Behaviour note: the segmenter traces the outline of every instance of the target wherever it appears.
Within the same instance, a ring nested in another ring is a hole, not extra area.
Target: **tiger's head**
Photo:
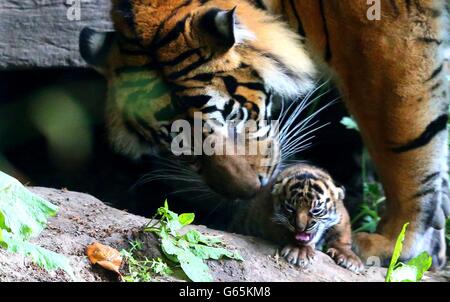
[[[196,170],[213,191],[230,198],[247,198],[253,196],[262,185],[266,183],[276,169],[280,156],[280,148],[275,129],[271,126],[272,106],[276,101],[284,99],[295,100],[313,88],[315,72],[314,66],[296,35],[279,21],[253,6],[248,0],[113,0],[112,17],[116,31],[104,33],[85,28],[80,37],[80,51],[87,62],[93,65],[105,75],[109,84],[109,100],[107,117],[111,140],[116,149],[137,158],[145,154],[170,149],[174,138],[171,129],[174,121],[184,119],[194,124],[200,112],[202,122],[211,125],[203,136],[213,134],[223,144],[237,141],[236,137],[246,134],[245,146],[251,141],[257,145],[257,154],[229,155],[194,155]],[[256,126],[250,132],[245,126],[247,121],[254,121]]]
[[[337,211],[337,203],[343,201],[345,196],[343,188],[336,185],[328,173],[318,168],[304,164],[300,164],[289,167],[278,175],[272,188],[272,195],[274,203],[274,208],[273,221],[285,227],[292,233],[295,240],[301,244],[316,244],[321,240],[325,232],[340,221],[340,217]]]

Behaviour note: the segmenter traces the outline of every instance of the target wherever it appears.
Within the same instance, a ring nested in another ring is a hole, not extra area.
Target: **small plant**
[[[405,264],[398,261],[402,252],[403,247],[403,243],[409,223],[406,223],[403,227],[401,232],[398,237],[396,243],[386,277],[386,282],[416,282],[421,281],[425,272],[429,270],[432,264],[432,257],[426,252],[421,253],[416,257],[412,259]]]
[[[374,233],[380,220],[380,210],[385,201],[385,198],[383,193],[381,183],[374,181],[370,181],[367,175],[367,171],[370,158],[366,149],[362,149],[361,163],[362,185],[363,183],[362,191],[363,201],[360,208],[360,212],[352,219],[352,226],[354,226],[354,232],[365,232]],[[357,124],[353,118],[349,117],[344,117],[341,122],[347,129],[359,131]]]
[[[159,208],[154,218],[156,222],[151,222],[145,227],[144,231],[156,234],[161,239],[161,248],[165,256],[175,265],[179,265],[189,279],[195,282],[209,282],[214,280],[209,271],[209,268],[204,261],[209,259],[218,260],[225,258],[244,261],[237,251],[230,251],[220,246],[221,242],[220,237],[207,236],[195,230],[190,230],[183,234],[180,233],[181,229],[194,221],[195,216],[192,212],[179,215],[169,210],[168,204],[166,200],[164,207]]]
[[[385,201],[385,198],[382,191],[381,184],[377,182],[368,182],[367,180],[363,182],[363,202],[360,208],[360,212],[353,218],[352,223],[353,226],[358,226],[353,232],[365,232],[374,233],[381,218],[379,213],[381,208]]]
[[[122,257],[124,257],[128,267],[128,272],[123,276],[123,280],[127,282],[149,282],[153,280],[154,275],[168,276],[172,274],[173,272],[168,265],[163,260],[159,258],[153,259],[149,259],[145,256],[142,260],[135,256],[135,253],[143,249],[143,245],[141,241],[136,240],[131,243],[131,248],[128,250],[122,250],[121,253]]]

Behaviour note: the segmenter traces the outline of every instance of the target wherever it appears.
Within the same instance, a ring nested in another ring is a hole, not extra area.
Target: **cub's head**
[[[316,244],[322,237],[325,231],[339,222],[340,218],[337,212],[337,203],[343,201],[344,197],[344,189],[336,185],[328,174],[322,170],[315,167],[303,164],[299,164],[288,168],[282,172],[278,176],[273,186],[272,193],[274,204],[274,210],[273,221],[289,229],[293,234],[294,239],[302,244]]]
[[[112,16],[115,28],[115,32],[103,33],[87,29],[82,32],[80,39],[80,51],[87,62],[95,67],[105,75],[109,84],[109,100],[107,117],[111,140],[118,150],[136,158],[148,153],[163,152],[173,148],[172,126],[174,121],[182,119],[192,124],[199,119],[208,124],[208,130],[202,130],[203,137],[213,134],[222,145],[237,141],[236,137],[245,137],[242,144],[256,146],[256,152],[234,155],[194,155],[196,170],[210,188],[228,198],[249,198],[270,178],[278,163],[280,156],[280,149],[276,132],[271,125],[273,102],[285,99],[294,100],[313,88],[314,67],[297,37],[280,22],[245,1],[227,0],[195,1],[175,0],[113,0]],[[246,127],[249,121],[253,122],[250,128]]]

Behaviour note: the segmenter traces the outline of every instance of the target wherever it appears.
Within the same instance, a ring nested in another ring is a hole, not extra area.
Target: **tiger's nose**
[[[303,232],[306,230],[308,223],[308,215],[304,213],[300,213],[297,215],[296,224],[297,231],[302,232]]]
[[[268,184],[269,179],[263,175],[262,174],[258,174],[258,178],[260,182],[261,186],[264,186]]]

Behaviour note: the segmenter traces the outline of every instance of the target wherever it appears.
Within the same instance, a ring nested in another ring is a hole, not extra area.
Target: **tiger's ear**
[[[94,67],[101,68],[106,64],[109,55],[115,43],[116,39],[116,34],[114,31],[104,32],[97,31],[88,27],[84,27],[80,34],[79,41],[79,45],[80,53],[83,59],[90,65]]]
[[[239,22],[236,13],[236,7],[230,10],[222,10],[217,8],[213,8],[207,11],[200,19],[199,24],[201,31],[206,33],[214,40],[214,44],[224,49],[228,49],[245,40],[250,40],[254,39],[254,35],[243,27]]]
[[[273,187],[271,193],[273,195],[278,195],[280,193],[282,186],[280,183],[276,183]]]
[[[345,188],[342,186],[338,187],[337,188],[337,192],[339,201],[340,200],[344,200],[345,198]]]

